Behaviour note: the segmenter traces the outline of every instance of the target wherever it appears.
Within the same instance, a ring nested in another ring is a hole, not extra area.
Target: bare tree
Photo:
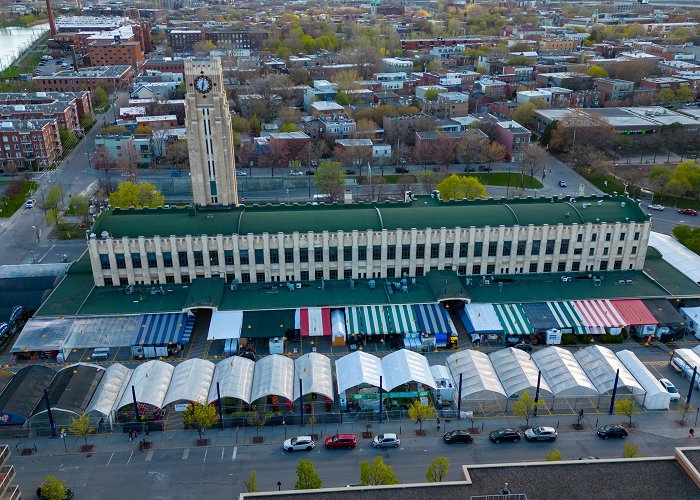
[[[524,187],[524,178],[526,174],[533,178],[541,172],[542,172],[547,159],[547,153],[537,145],[533,143],[528,143],[521,152],[521,158],[520,162],[521,168],[521,187]]]
[[[469,132],[460,140],[457,146],[457,150],[462,160],[468,168],[471,163],[480,159],[484,150],[488,144],[488,139],[476,133]]]
[[[169,131],[166,129],[156,128],[158,129],[152,130],[150,139],[155,163],[158,163],[160,158],[164,156],[165,144],[168,137]]]
[[[186,166],[189,156],[187,141],[185,139],[181,139],[167,144],[165,157],[167,162],[174,166],[174,167],[179,173]]]
[[[117,159],[119,169],[125,174],[131,177],[136,177],[138,165],[142,163],[143,159],[142,155],[137,149],[133,142],[127,142],[121,149],[120,153]]]
[[[106,147],[107,146],[101,144],[97,146],[95,151],[91,157],[91,164],[93,168],[99,171],[101,170],[105,172],[105,188],[108,196],[114,189],[114,185],[110,173],[118,168],[118,164],[116,159]]]

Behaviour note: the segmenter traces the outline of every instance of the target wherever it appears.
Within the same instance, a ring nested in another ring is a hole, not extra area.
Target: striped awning
[[[560,328],[572,328],[575,334],[584,334],[588,333],[583,319],[576,310],[571,302],[547,302],[553,316]]]
[[[301,335],[313,337],[318,336],[331,336],[330,308],[312,307],[314,308],[301,308],[296,310],[295,317],[296,328],[300,330]]]
[[[383,306],[387,327],[387,333],[415,333],[419,331],[419,327],[411,305],[396,305],[392,306]]]
[[[182,344],[184,339],[188,315],[187,313],[170,313],[166,314],[144,314],[141,326],[133,343],[136,346],[160,346],[172,344]]]
[[[590,333],[605,333],[605,327],[625,327],[625,321],[611,302],[610,300],[583,300],[581,301],[573,301],[574,306],[582,318]]]
[[[430,334],[456,335],[456,329],[446,309],[440,304],[418,304],[413,306],[414,311],[416,316],[421,333]]]
[[[522,308],[519,304],[494,304],[495,311],[503,327],[504,332],[508,334],[527,335],[533,333],[533,329],[529,321]]]
[[[386,322],[382,306],[359,306],[357,307],[350,307],[346,308],[346,315],[347,333],[350,335],[356,334],[377,335],[388,333]]]

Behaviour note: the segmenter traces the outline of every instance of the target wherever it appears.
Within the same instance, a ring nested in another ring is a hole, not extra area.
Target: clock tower
[[[234,150],[232,136],[230,113],[223,82],[222,66],[219,58],[191,58],[185,60],[184,67],[186,91],[185,103],[186,115],[186,127],[194,205],[199,206],[236,206],[238,202]]]

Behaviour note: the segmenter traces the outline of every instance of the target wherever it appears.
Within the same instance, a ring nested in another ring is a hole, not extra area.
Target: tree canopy
[[[601,67],[596,65],[592,65],[587,69],[586,74],[594,78],[606,78],[608,77],[608,73]]]
[[[400,484],[399,483],[398,479],[393,471],[393,467],[384,464],[382,457],[376,456],[371,462],[367,461],[362,461],[360,464],[360,483],[364,486]]]
[[[425,475],[427,482],[441,482],[448,477],[450,462],[446,457],[438,457],[431,461],[431,462]]]
[[[296,490],[321,489],[322,485],[322,480],[315,469],[311,460],[303,459],[299,461],[296,469],[297,477],[298,478],[294,488]]]
[[[41,497],[47,500],[64,500],[67,495],[68,489],[64,481],[58,479],[50,475],[44,477],[44,481],[40,488]]]
[[[113,207],[126,208],[132,207],[139,208],[147,207],[152,208],[158,207],[164,205],[164,196],[157,190],[153,184],[144,182],[140,183],[136,183],[127,181],[120,184],[116,190],[109,196],[109,202]]]
[[[452,174],[437,185],[435,189],[439,191],[441,200],[458,200],[467,199],[472,200],[478,198],[487,198],[487,192],[485,186],[478,181],[475,177]]]
[[[201,438],[202,429],[207,429],[213,427],[218,421],[218,414],[215,406],[199,402],[192,402],[187,408],[183,414],[183,421],[185,425],[196,426]]]
[[[328,194],[332,201],[339,201],[343,193],[344,189],[345,175],[341,168],[342,164],[339,162],[322,162],[317,169],[314,177],[314,181],[320,193],[324,194]]]
[[[410,419],[413,420],[420,425],[420,430],[422,430],[422,425],[425,420],[431,419],[437,417],[437,412],[433,405],[427,404],[423,404],[420,400],[416,399],[410,405],[407,412]]]

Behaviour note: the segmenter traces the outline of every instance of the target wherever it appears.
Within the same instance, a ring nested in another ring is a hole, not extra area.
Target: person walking
[[[437,417],[436,422],[437,431],[440,431],[440,421],[439,417]]]
[[[695,437],[695,432],[693,428],[692,427],[689,431],[689,434],[691,438],[695,438],[696,436]]]
[[[129,431],[129,441],[132,442],[133,442],[133,431]]]

